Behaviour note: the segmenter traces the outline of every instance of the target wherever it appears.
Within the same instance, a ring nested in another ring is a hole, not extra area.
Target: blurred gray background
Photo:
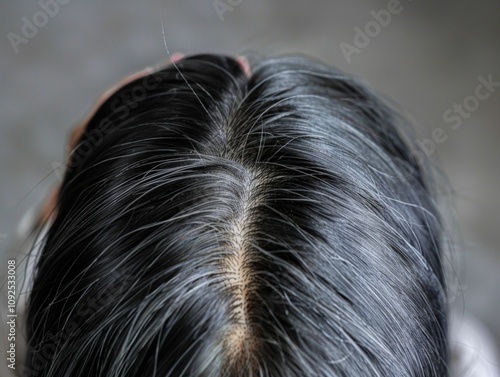
[[[500,181],[499,167],[500,161],[500,83],[481,88],[478,96],[475,89],[485,80],[500,82],[500,1],[421,1],[401,0],[397,8],[388,0],[340,1],[189,0],[177,1],[146,0],[142,1],[120,0],[59,0],[57,7],[44,5],[56,0],[26,1],[2,1],[0,12],[0,248],[5,253],[15,232],[16,225],[27,210],[38,203],[58,180],[53,171],[64,158],[64,148],[71,128],[81,121],[102,92],[130,73],[145,67],[168,61],[161,25],[162,19],[169,52],[245,54],[255,57],[290,52],[309,54],[361,78],[382,95],[392,98],[415,125],[418,139],[427,149],[429,155],[440,169],[441,197],[452,220],[449,225],[457,256],[453,258],[462,289],[455,289],[455,305],[476,314],[500,339],[500,203],[497,197]],[[454,104],[465,105],[466,113],[458,113]],[[347,55],[342,49],[348,45],[357,52]],[[360,30],[369,34],[368,38],[356,37]],[[457,116],[453,121],[445,118],[446,114]],[[35,30],[24,25],[38,23]]]

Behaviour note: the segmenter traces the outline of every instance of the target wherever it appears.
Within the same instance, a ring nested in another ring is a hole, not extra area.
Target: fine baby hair
[[[355,79],[321,63],[304,57],[286,56],[263,60],[251,66],[248,73],[234,57],[207,54],[184,57],[173,64],[131,81],[111,94],[90,118],[69,158],[54,213],[38,258],[28,303],[26,377],[70,376],[143,377],[322,376],[447,377],[447,305],[441,246],[441,220],[434,200],[432,179],[418,151],[401,130],[404,120]]]

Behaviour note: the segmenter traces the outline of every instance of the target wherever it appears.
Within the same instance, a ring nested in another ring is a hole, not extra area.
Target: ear
[[[41,208],[38,221],[36,226],[41,226],[45,224],[49,221],[54,220],[57,213],[56,206],[59,193],[60,185],[52,188],[47,197],[43,203]]]

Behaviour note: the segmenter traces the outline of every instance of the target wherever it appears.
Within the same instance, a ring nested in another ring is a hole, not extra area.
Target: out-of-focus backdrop
[[[451,219],[450,234],[454,239],[458,275],[462,289],[454,289],[452,300],[458,308],[465,308],[476,315],[500,338],[500,201],[498,197],[500,170],[500,1],[379,0],[307,1],[281,0],[188,0],[178,1],[152,0],[42,0],[38,1],[1,1],[0,9],[0,248],[5,256],[21,216],[31,207],[39,202],[59,179],[54,172],[64,160],[64,148],[71,128],[82,119],[102,92],[128,74],[145,67],[168,61],[165,41],[170,52],[194,53],[205,52],[249,55],[251,59],[280,53],[295,52],[311,55],[361,78],[379,93],[393,99],[417,127],[417,140],[441,169],[441,199],[446,203]]]

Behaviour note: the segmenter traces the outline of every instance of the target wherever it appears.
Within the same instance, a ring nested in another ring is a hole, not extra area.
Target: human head
[[[29,303],[28,320],[29,351],[27,368],[29,376],[442,376],[447,375],[445,286],[439,242],[440,222],[428,174],[415,156],[414,147],[401,136],[398,128],[399,116],[356,80],[320,63],[300,57],[283,57],[261,61],[247,76],[239,63],[230,57],[206,54],[187,57],[168,67],[126,84],[104,101],[89,120],[71,156],[57,199],[57,215],[50,226],[38,264]]]

